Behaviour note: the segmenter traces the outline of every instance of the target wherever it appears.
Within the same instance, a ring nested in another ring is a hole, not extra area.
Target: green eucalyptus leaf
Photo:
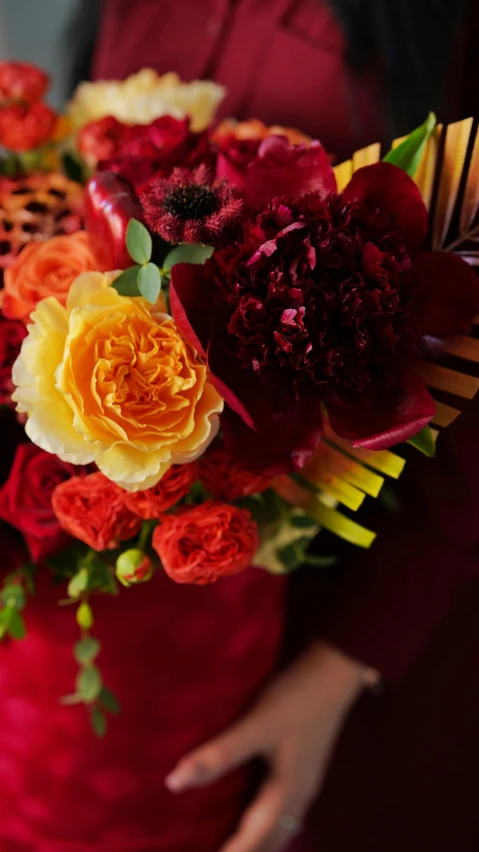
[[[159,268],[153,263],[149,262],[140,268],[138,275],[138,288],[140,293],[146,300],[152,304],[155,304],[161,292],[161,274]]]
[[[186,243],[176,247],[168,253],[163,263],[163,270],[170,271],[173,266],[178,263],[191,263],[202,264],[211,257],[214,251],[214,247],[200,244],[186,244]]]
[[[75,686],[77,692],[85,703],[90,703],[98,699],[102,689],[102,679],[100,671],[94,666],[90,664],[83,667],[80,671],[77,677]]]
[[[125,270],[112,282],[111,286],[121,295],[131,297],[139,296],[140,294],[138,287],[138,273],[142,267],[135,265]]]
[[[413,446],[428,457],[433,457],[435,454],[435,444],[432,432],[430,427],[426,426],[419,432],[410,439],[409,439],[407,443]]]
[[[102,705],[107,710],[114,715],[118,715],[121,709],[120,704],[117,698],[114,693],[110,690],[108,688],[104,687],[101,692],[99,697],[99,701]]]
[[[26,635],[25,623],[21,614],[15,609],[8,609],[9,614],[8,621],[8,632],[11,637],[18,640],[23,639]]]
[[[81,665],[87,664],[93,661],[99,653],[101,649],[101,646],[99,641],[93,637],[85,636],[76,643],[74,647],[74,655],[77,662]]]
[[[308,528],[317,527],[317,522],[311,518],[304,514],[298,514],[296,515],[292,515],[290,519],[290,523],[294,526],[298,528]]]
[[[126,232],[126,245],[128,252],[134,261],[139,264],[145,264],[150,261],[152,253],[152,239],[146,227],[137,219],[131,218],[128,224]]]
[[[101,738],[105,736],[107,729],[107,722],[106,717],[102,710],[98,707],[94,707],[90,713],[90,722],[93,730],[96,735]]]
[[[418,167],[427,142],[433,132],[437,122],[435,114],[430,112],[425,122],[410,133],[408,137],[399,145],[395,148],[390,150],[382,160],[397,166],[406,172],[410,177],[414,177]]]
[[[0,597],[1,601],[7,606],[20,610],[24,608],[25,604],[25,593],[22,587],[17,584],[8,584],[1,590]]]

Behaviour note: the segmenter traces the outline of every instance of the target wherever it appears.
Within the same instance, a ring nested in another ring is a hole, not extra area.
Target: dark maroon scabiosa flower
[[[154,180],[141,196],[141,202],[145,221],[152,231],[168,241],[175,243],[206,243],[217,244],[226,231],[240,221],[243,203],[233,187],[226,181],[214,182],[210,173],[205,166],[201,165],[193,171],[175,168],[169,178],[160,177]]]
[[[427,212],[414,182],[396,167],[383,163],[358,171],[343,194],[324,197],[317,191],[293,199],[276,197],[261,213],[244,222],[237,243],[217,252],[203,268],[179,264],[173,269],[171,296],[173,314],[182,331],[207,356],[209,368],[227,404],[222,422],[228,450],[252,469],[270,474],[302,466],[321,438],[321,406],[326,407],[333,429],[359,446],[381,449],[407,439],[426,425],[434,414],[434,401],[414,371],[425,335],[449,336],[465,328],[479,306],[479,285],[473,272],[459,257],[444,255],[444,273],[440,275],[441,255],[419,252],[427,227]],[[204,312],[206,302],[215,308]]]

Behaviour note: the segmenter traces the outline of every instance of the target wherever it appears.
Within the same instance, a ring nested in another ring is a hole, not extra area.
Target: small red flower
[[[130,511],[123,500],[123,491],[98,471],[83,477],[73,477],[68,481],[58,486],[53,493],[52,504],[54,512],[62,528],[71,535],[84,542],[90,547],[98,551],[116,548],[120,543],[136,535],[141,527],[141,519]]]
[[[180,500],[188,494],[192,485],[198,478],[198,464],[194,462],[189,464],[172,465],[157,484],[152,488],[132,493],[124,492],[124,502],[129,509],[141,518],[145,520],[160,518],[162,514],[171,508]]]
[[[15,103],[0,108],[0,144],[9,150],[16,152],[28,151],[38,147],[49,141],[53,133],[57,120],[57,115],[46,103],[36,102],[32,104],[25,104]]]
[[[76,138],[76,144],[79,152],[89,167],[95,168],[99,162],[114,157],[132,135],[134,128],[119,121],[114,116],[104,116],[106,117],[86,123],[79,131]]]
[[[0,518],[19,530],[23,535],[33,562],[37,563],[59,551],[69,543],[69,539],[61,528],[52,507],[52,496],[54,489],[62,483],[66,483],[75,472],[75,468],[47,452],[30,443],[18,444],[8,479],[0,490]]]
[[[200,479],[203,484],[216,500],[227,501],[233,501],[247,496],[265,491],[271,484],[271,478],[249,472],[241,463],[229,455],[223,445],[220,443],[207,450],[200,460]]]
[[[219,578],[231,576],[240,572],[249,566],[258,547],[258,535],[256,525],[248,512],[232,505],[211,501],[207,501],[202,504],[181,511],[174,515],[167,516],[154,531],[152,544],[161,559],[164,570],[175,582],[203,585],[214,582]]]
[[[35,66],[28,63],[20,62],[2,62],[0,65],[0,102],[9,101],[22,101],[30,104],[42,99],[48,88],[49,84],[49,76],[43,71]]]
[[[192,172],[182,169],[174,169],[169,178],[160,177],[154,180],[140,197],[145,221],[152,231],[168,241],[175,243],[217,243],[224,233],[240,220],[243,204],[235,191],[226,181],[214,182],[206,167],[202,165]]]

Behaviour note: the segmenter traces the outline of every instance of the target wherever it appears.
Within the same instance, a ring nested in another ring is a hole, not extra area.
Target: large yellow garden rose
[[[181,119],[187,115],[191,116],[191,126],[193,131],[202,131],[210,125],[217,109],[225,94],[225,88],[213,82],[196,80],[188,83],[182,82],[176,73],[171,72],[161,76],[151,69],[144,69],[122,81],[110,81],[86,82],[79,85],[69,106],[69,117],[76,131],[85,123],[110,115],[126,123],[148,124],[157,118],[168,115]]]
[[[144,299],[121,296],[109,285],[118,273],[85,272],[73,282],[65,309],[54,297],[41,300],[31,318],[33,322],[13,370],[17,411],[27,414],[26,432],[34,443],[64,460],[76,464],[95,463],[107,477],[131,492],[152,487],[172,464],[189,462],[198,457],[217,433],[223,401],[207,378],[206,367],[191,347],[181,338],[171,317],[165,314],[162,302],[152,307]]]

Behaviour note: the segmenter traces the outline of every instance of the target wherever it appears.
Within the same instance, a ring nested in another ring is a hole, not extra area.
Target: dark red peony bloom
[[[171,302],[177,324],[205,356],[218,388],[228,404],[222,423],[229,451],[252,469],[271,474],[302,466],[321,438],[321,405],[326,406],[333,430],[356,445],[380,449],[408,439],[432,420],[435,403],[412,369],[420,356],[423,336],[445,337],[466,329],[479,307],[479,282],[471,269],[458,257],[444,254],[443,275],[438,275],[442,255],[419,252],[427,230],[427,212],[415,183],[397,167],[382,163],[358,171],[342,195],[322,196],[322,191],[274,199],[263,212],[245,223],[237,243],[219,252],[204,266],[179,265],[173,268]],[[205,312],[205,304],[215,307]]]
[[[98,551],[115,548],[122,542],[138,534],[142,521],[126,505],[123,498],[124,491],[109,480],[100,471],[83,477],[76,476],[58,486],[53,493],[52,502],[54,512],[62,528],[71,535],[84,542],[90,547]]]
[[[11,377],[12,368],[15,361],[19,354],[22,342],[27,333],[24,323],[13,320],[9,320],[0,315],[0,405],[14,406],[11,401],[11,394],[14,389]]]
[[[265,491],[271,484],[272,478],[249,472],[240,461],[231,457],[221,442],[217,442],[209,448],[200,459],[199,467],[200,479],[204,486],[216,500],[226,501],[230,502],[240,498]]]
[[[16,152],[24,152],[39,147],[51,139],[57,120],[57,115],[47,104],[40,102],[32,104],[14,103],[0,108],[0,144],[9,150]]]
[[[157,177],[140,197],[145,222],[153,232],[159,234],[164,240],[176,243],[207,243],[216,244],[241,218],[243,203],[234,190],[227,181],[214,182],[206,166],[202,165],[192,172],[183,169],[175,168],[169,178]]]
[[[116,140],[115,150],[110,153],[107,159],[100,161],[100,168],[114,172],[125,178],[139,191],[147,187],[151,179],[156,175],[168,176],[174,167],[194,168],[203,163],[213,169],[215,162],[215,155],[205,133],[195,133],[190,130],[188,117],[181,120],[165,115],[148,125],[123,125],[123,132],[117,125],[114,133]],[[89,133],[92,133],[95,122],[91,124]]]
[[[57,552],[68,545],[70,540],[59,524],[52,507],[52,494],[56,487],[68,480],[75,472],[75,468],[47,452],[30,443],[18,444],[8,479],[0,490],[0,518],[19,530],[23,535],[33,562],[37,563]]]
[[[0,102],[11,101],[22,101],[26,103],[33,103],[42,99],[48,88],[49,84],[49,76],[45,72],[33,65],[23,62],[0,62]]]

